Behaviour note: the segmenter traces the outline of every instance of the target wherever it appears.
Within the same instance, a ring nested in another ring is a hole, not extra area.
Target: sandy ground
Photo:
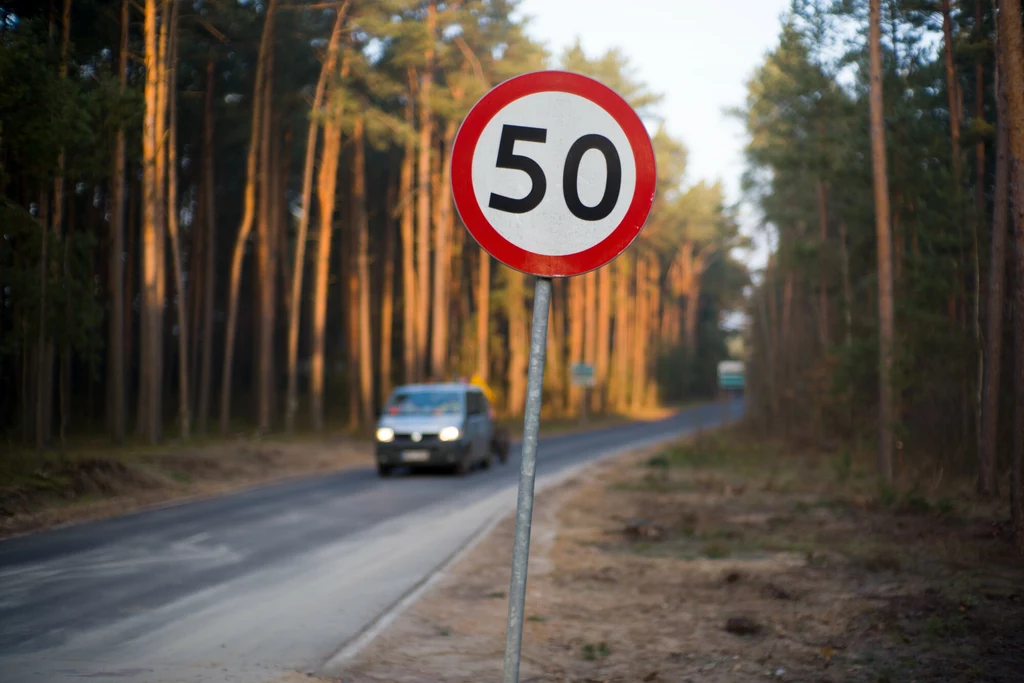
[[[1004,525],[987,510],[957,511],[958,500],[933,503],[915,494],[884,504],[863,493],[864,486],[836,485],[826,462],[791,460],[782,466],[741,463],[708,464],[690,454],[651,457],[650,450],[598,466],[540,497],[535,508],[521,676],[525,682],[742,681],[746,680],[827,681],[1019,681],[1024,670],[1024,565],[1009,543]],[[513,524],[508,518],[346,667],[339,681],[475,683],[500,680]]]
[[[183,450],[168,448],[159,453],[117,454],[112,457],[76,457],[48,462],[45,471],[37,471],[23,481],[0,487],[0,537],[46,528],[74,521],[92,520],[166,503],[221,494],[251,486],[294,477],[373,464],[372,444],[336,438],[336,440],[287,443],[245,441],[198,446]]]

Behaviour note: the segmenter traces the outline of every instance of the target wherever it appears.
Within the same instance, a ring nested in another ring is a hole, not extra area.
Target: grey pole
[[[519,674],[528,562],[536,466],[536,462],[546,350],[546,341],[552,284],[551,279],[538,276],[535,289],[523,434],[511,577],[503,674],[502,683],[518,683]]]

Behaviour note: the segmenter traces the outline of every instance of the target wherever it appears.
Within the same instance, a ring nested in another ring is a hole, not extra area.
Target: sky
[[[730,203],[739,201],[745,139],[742,123],[726,115],[726,110],[744,104],[746,83],[767,52],[777,45],[781,14],[789,7],[789,0],[569,0],[522,0],[518,14],[529,17],[528,32],[535,39],[546,44],[555,59],[579,37],[587,57],[595,57],[614,47],[620,48],[636,71],[636,76],[665,97],[659,111],[670,134],[684,142],[689,151],[686,185],[702,180],[721,180]],[[762,247],[748,256],[749,265],[759,267],[767,254]],[[750,233],[755,222],[748,209],[739,215],[745,232]]]

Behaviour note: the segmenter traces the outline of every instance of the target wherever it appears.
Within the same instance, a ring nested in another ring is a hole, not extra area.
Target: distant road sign
[[[719,387],[723,389],[742,389],[744,386],[744,379],[745,367],[743,361],[723,361],[718,364],[717,370]]]
[[[453,197],[462,220],[480,246],[505,265],[541,277],[563,277],[581,274],[601,267],[616,258],[639,234],[651,209],[656,187],[655,158],[650,138],[638,115],[617,93],[595,80],[569,72],[544,71],[522,75],[499,84],[482,98],[467,115],[454,142],[451,165]]]
[[[595,384],[594,369],[593,365],[582,363],[576,363],[571,365],[570,371],[571,377],[571,382],[574,386],[589,387],[593,387]]]

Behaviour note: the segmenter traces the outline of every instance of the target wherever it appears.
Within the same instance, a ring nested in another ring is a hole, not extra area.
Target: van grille
[[[410,433],[396,433],[394,439],[394,444],[414,446],[424,446],[438,443],[439,439],[437,434],[433,434],[421,433],[422,439],[418,442],[413,440]]]

